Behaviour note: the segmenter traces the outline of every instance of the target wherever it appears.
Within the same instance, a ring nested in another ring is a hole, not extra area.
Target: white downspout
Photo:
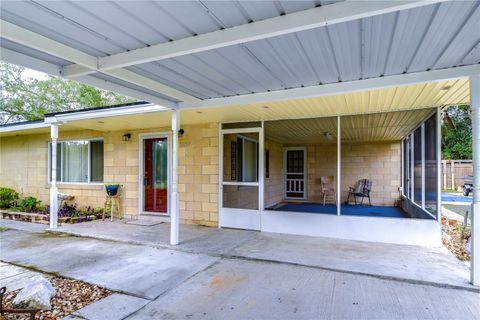
[[[170,245],[177,245],[179,242],[179,205],[178,182],[178,149],[179,145],[178,140],[178,132],[180,128],[180,112],[177,110],[173,110],[172,113],[172,176],[172,187],[171,196],[170,229]]]
[[[50,199],[50,229],[56,229],[58,226],[58,197],[57,180],[56,182],[57,176],[57,150],[58,128],[58,123],[52,123],[50,129],[51,127],[51,176]]]
[[[473,155],[472,159],[473,169],[473,197],[471,222],[471,284],[479,286],[480,284],[480,74],[470,76],[470,101],[472,113],[472,151]]]

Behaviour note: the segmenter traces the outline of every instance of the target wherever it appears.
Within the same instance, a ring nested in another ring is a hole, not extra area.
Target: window
[[[238,172],[237,176],[239,181],[248,182],[254,182],[258,181],[258,142],[251,138],[240,136],[237,139],[237,148],[238,166],[237,168]]]
[[[427,210],[433,214],[436,214],[437,190],[437,156],[436,149],[437,151],[436,130],[436,114],[435,114],[425,122],[425,206]]]
[[[57,143],[57,164],[56,179],[58,182],[79,183],[103,182],[103,171],[104,165],[103,161],[104,157],[103,152],[103,140],[79,140],[75,141],[65,141]],[[51,160],[52,156],[51,147],[51,143],[49,143],[49,160],[48,171],[49,181],[51,181]]]
[[[410,194],[411,188],[410,184],[411,180],[410,165],[410,156],[411,145],[410,136],[408,136],[404,141],[403,147],[404,149],[403,156],[404,154],[403,162],[404,160],[404,174],[403,181],[404,179],[403,188],[403,194],[408,198],[410,198]]]

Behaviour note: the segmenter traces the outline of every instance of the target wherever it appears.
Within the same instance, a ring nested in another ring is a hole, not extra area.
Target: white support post
[[[405,158],[404,151],[404,146],[405,140],[401,140],[400,147],[401,145],[401,189],[400,196],[404,195],[405,193],[404,177],[405,171],[404,165],[405,163],[404,156]]]
[[[455,173],[454,175],[455,161],[453,160],[450,161],[451,165],[451,188],[452,190],[456,190],[455,183]]]
[[[58,128],[58,124],[52,122],[51,127],[51,176],[50,199],[50,229],[56,229],[58,226],[58,191],[56,182],[57,178],[57,150]]]
[[[470,77],[470,102],[472,113],[472,151],[473,155],[472,159],[473,169],[473,197],[471,221],[471,283],[474,285],[480,286],[480,74],[478,74]]]
[[[414,194],[414,182],[415,184],[414,177],[414,171],[415,173],[414,166],[414,145],[415,143],[414,138],[414,134],[413,132],[411,133],[410,146],[411,150],[410,155],[410,160],[409,158],[410,164],[410,200],[411,200],[413,204],[415,199]]]
[[[341,117],[337,115],[337,184],[336,189],[337,215],[340,216],[341,214],[341,189],[340,191],[341,183]]]
[[[438,107],[436,117],[436,155],[437,163],[436,161],[437,171],[437,187],[436,185],[437,193],[437,219],[440,224],[441,222],[442,200],[442,158],[441,147],[442,149],[441,142],[441,107]]]
[[[180,112],[177,110],[173,110],[172,113],[172,166],[172,184],[171,182],[172,189],[171,193],[170,232],[170,245],[177,245],[179,242],[179,205],[178,182],[178,149],[179,145],[178,140],[178,132],[180,128]]]
[[[260,229],[261,227],[262,217],[263,211],[265,207],[264,198],[264,185],[265,175],[264,171],[265,165],[265,159],[264,155],[265,153],[264,130],[264,122],[262,119],[261,124],[261,129],[259,133],[259,151],[258,157],[259,161],[258,170],[258,179],[259,185],[258,190],[259,194],[258,197],[259,201],[260,223]]]
[[[421,205],[422,209],[425,209],[425,190],[426,178],[426,174],[425,169],[426,171],[425,158],[425,147],[426,149],[425,142],[425,123],[424,121],[421,125]]]

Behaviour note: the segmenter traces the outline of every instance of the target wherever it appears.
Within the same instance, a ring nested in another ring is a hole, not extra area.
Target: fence
[[[461,187],[464,183],[464,177],[468,175],[472,175],[473,171],[472,160],[442,160],[442,185],[443,189],[456,189]]]

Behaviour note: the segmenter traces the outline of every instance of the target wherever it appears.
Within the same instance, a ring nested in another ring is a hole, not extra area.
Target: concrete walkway
[[[20,267],[6,263],[0,261],[0,287],[6,287],[6,293],[20,289],[24,287],[35,277],[40,275],[45,276],[45,275],[38,272],[32,271],[25,268]]]
[[[164,248],[65,235],[17,230],[9,230],[1,233],[1,260],[56,273],[100,285],[127,295],[122,297],[112,296],[109,301],[100,301],[68,318],[84,317],[91,320],[100,319],[269,319],[480,319],[480,294],[476,292],[389,280],[343,272],[338,272],[280,262],[250,261],[246,258],[221,258],[217,255],[177,251]],[[266,244],[268,251],[272,249],[271,244],[263,242],[256,247],[242,239],[243,250],[258,251]],[[136,312],[118,312],[124,307],[134,303],[129,300],[134,299]],[[280,243],[274,238],[272,244],[286,245],[290,240]],[[252,241],[258,240],[258,233],[253,233]],[[304,248],[312,244],[304,243]],[[423,268],[431,268],[428,263]]]
[[[466,289],[479,290],[469,284],[470,271],[467,264],[460,261],[445,248],[434,248],[355,241],[325,238],[277,234],[238,230],[210,228],[187,225],[181,225],[180,246],[170,247],[168,243],[169,239],[169,223],[164,223],[152,226],[143,226],[127,224],[120,222],[95,222],[61,226],[58,231],[71,234],[172,249],[190,253],[197,253],[226,258],[239,258],[262,261],[279,262],[345,272],[375,276],[385,279],[395,279],[441,286],[461,287]]]

